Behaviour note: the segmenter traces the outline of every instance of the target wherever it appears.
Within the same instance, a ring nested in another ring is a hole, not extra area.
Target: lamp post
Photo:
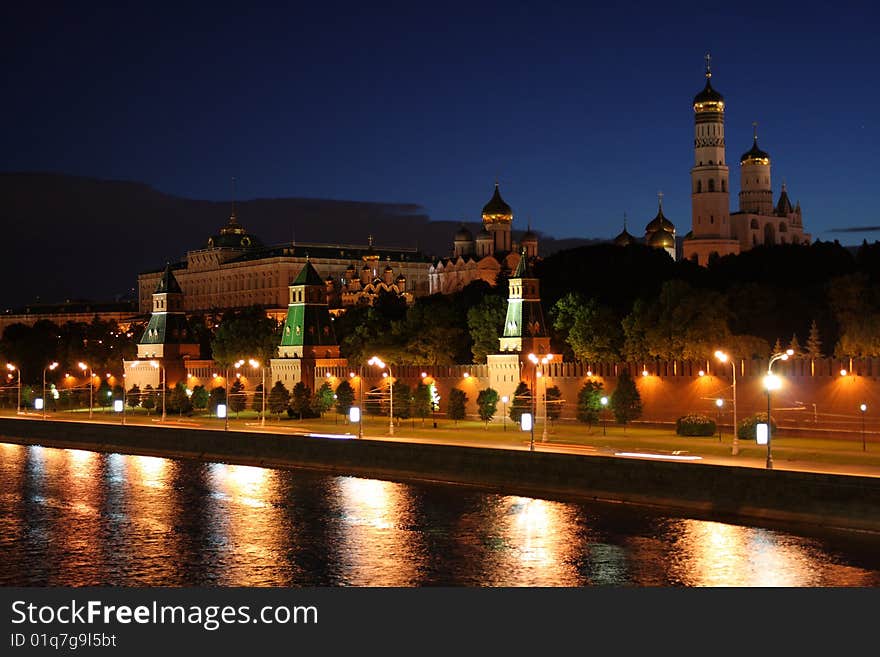
[[[507,416],[506,407],[509,400],[509,397],[505,395],[501,399],[503,406],[503,414],[502,418],[503,426],[503,431],[506,431],[506,414]]]
[[[150,361],[151,366],[161,370],[162,399],[162,409],[161,422],[166,422],[166,371],[164,365],[156,361]]]
[[[20,368],[8,362],[6,368],[11,372],[16,372],[17,376],[17,401],[16,414],[21,414],[21,385]]]
[[[859,408],[861,415],[861,427],[862,447],[863,451],[866,451],[865,421],[865,417],[867,409],[867,405],[865,403],[861,403]]]
[[[773,469],[771,447],[772,440],[771,419],[771,390],[778,390],[781,386],[781,379],[772,373],[772,364],[778,360],[786,360],[795,353],[791,348],[785,352],[774,354],[770,359],[768,365],[768,372],[764,379],[764,384],[767,394],[767,445],[766,468]]]
[[[385,364],[379,357],[373,356],[368,360],[368,364],[376,366],[380,369],[384,369],[387,367],[388,371],[389,385],[389,435],[394,436],[393,413],[393,375],[390,366]]]
[[[722,351],[719,350],[715,352],[716,358],[722,362],[730,362],[732,369],[732,387],[733,409],[733,424],[732,455],[734,456],[738,455],[739,451],[737,424],[736,385],[736,365],[735,360]],[[720,428],[719,435],[720,437]]]
[[[260,427],[265,427],[266,399],[267,392],[266,391],[265,366],[261,367],[261,362],[252,358],[247,361],[253,369],[261,368],[261,374],[262,397],[261,404],[261,418]]]
[[[528,356],[529,360],[532,361],[535,367],[535,381],[533,387],[533,414],[535,418],[532,423],[537,419],[536,410],[536,401],[535,397],[537,390],[537,379],[539,375],[543,380],[543,395],[542,399],[543,415],[543,419],[542,442],[546,442],[547,436],[547,426],[548,420],[546,402],[546,379],[544,370],[544,366],[553,358],[553,354],[548,354],[540,359],[531,352]],[[542,365],[540,375],[538,372],[538,365]]]
[[[42,390],[43,398],[43,419],[46,419],[47,416],[46,411],[47,404],[46,395],[46,384],[47,386],[46,376],[47,370],[55,370],[60,364],[56,361],[46,366],[43,370],[43,375],[42,382],[43,386]]]
[[[609,401],[608,396],[603,396],[599,399],[602,406],[603,435],[604,437],[606,434],[606,424],[607,418],[606,411]]]
[[[93,374],[91,366],[86,364],[80,361],[77,366],[84,371],[88,370],[89,405],[89,419],[92,419],[93,395],[93,386],[92,384]]]
[[[720,442],[722,441],[721,430],[721,412],[724,402],[722,398],[717,398],[715,403],[718,409],[718,441]]]

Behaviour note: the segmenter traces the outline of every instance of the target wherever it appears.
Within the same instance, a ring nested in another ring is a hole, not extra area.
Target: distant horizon
[[[48,170],[0,170],[0,176],[52,176],[83,179],[99,182],[131,184],[145,186],[161,194],[182,200],[220,204],[232,204],[232,198],[207,198],[183,195],[164,190],[156,184],[140,180],[55,171]],[[366,200],[351,198],[332,198],[303,195],[296,196],[263,196],[233,199],[236,204],[263,201],[286,200],[324,201],[334,203],[345,203],[384,206],[410,207],[423,211],[431,223],[468,223],[478,225],[481,219],[437,219],[430,216],[425,205],[415,201],[397,200]],[[535,232],[556,241],[580,240],[601,241],[612,241],[620,231],[607,237],[576,235],[558,236],[532,224],[531,229]],[[825,232],[840,235],[852,234],[864,235],[870,232],[880,232],[880,226],[864,226],[833,229]],[[880,241],[880,234],[871,241],[867,237],[852,243],[843,243],[839,238],[827,239],[813,238],[813,242],[837,242],[846,247],[860,247],[865,240],[869,243]],[[347,243],[360,245],[360,241],[343,242],[330,240],[324,243],[332,244]],[[677,240],[682,240],[685,234],[676,224]],[[528,227],[513,227],[513,232],[525,232]],[[514,220],[517,224],[522,220],[517,214],[514,207]],[[639,228],[633,235],[638,238],[643,231]],[[631,221],[627,220],[627,230],[633,228]],[[284,244],[290,241],[278,241],[270,244]],[[304,240],[303,243],[309,242],[317,243],[313,240]]]

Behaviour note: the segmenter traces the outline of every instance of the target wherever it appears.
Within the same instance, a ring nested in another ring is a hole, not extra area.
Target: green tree
[[[211,414],[216,416],[218,404],[226,404],[226,392],[225,387],[218,386],[210,389],[208,407]]]
[[[145,387],[143,397],[141,404],[148,412],[148,415],[157,405],[157,394],[149,383]]]
[[[456,422],[465,418],[466,414],[466,404],[468,399],[466,393],[462,390],[458,388],[453,388],[450,392],[450,398],[448,406],[448,416]]]
[[[486,430],[488,428],[488,424],[493,418],[497,411],[497,405],[500,397],[497,391],[491,388],[487,388],[478,392],[477,401],[477,406],[480,419],[484,421]]]
[[[112,395],[112,388],[106,379],[102,379],[95,395],[94,404],[104,407],[110,406]]]
[[[589,428],[599,421],[603,407],[601,403],[601,399],[604,395],[604,387],[602,382],[588,380],[581,389],[578,396],[577,411],[577,419],[581,422],[587,424]]]
[[[601,305],[594,299],[584,300],[578,293],[569,293],[555,304],[551,313],[553,320],[553,328],[568,346],[572,357],[578,361],[609,362],[619,360],[623,339],[623,332],[620,319],[611,308]]]
[[[208,407],[209,401],[209,393],[204,385],[198,385],[193,388],[191,397],[190,398],[194,409],[200,410],[204,410]]]
[[[303,381],[299,381],[295,385],[292,391],[290,405],[291,410],[301,420],[305,417],[309,417],[311,406],[311,391]]]
[[[545,398],[547,418],[552,422],[556,421],[560,418],[564,402],[562,398],[562,394],[558,386],[554,385],[546,389]]]
[[[408,419],[411,417],[412,405],[412,392],[410,387],[406,384],[398,380],[393,383],[393,411],[394,417],[400,420]]]
[[[247,408],[247,398],[244,386],[237,377],[230,387],[229,394],[229,401],[228,406],[230,411],[235,413],[237,418],[239,413]]]
[[[262,383],[256,385],[251,406],[252,410],[256,411],[258,413],[263,413],[263,387]]]
[[[118,384],[113,386],[112,393],[112,398],[114,402],[117,400],[124,400],[125,396],[126,396],[125,391],[122,385]]]
[[[472,353],[474,363],[487,363],[487,355],[497,353],[499,349],[499,338],[501,334],[506,314],[506,305],[503,299],[496,295],[486,295],[479,304],[469,309],[467,313],[467,323],[470,336],[473,342]]]
[[[141,391],[138,385],[134,384],[128,391],[126,397],[126,402],[129,407],[133,409],[141,405]]]
[[[617,386],[610,399],[610,404],[615,416],[617,423],[625,425],[641,416],[642,412],[642,405],[641,398],[635,383],[627,369],[623,369],[618,378]]]
[[[417,417],[421,418],[423,426],[426,417],[430,416],[432,411],[431,394],[431,386],[420,381],[415,390],[413,396],[413,414]]]
[[[334,406],[334,392],[329,382],[324,381],[315,393],[311,403],[311,411],[321,417]]]
[[[730,335],[728,312],[724,304],[724,298],[717,292],[693,288],[683,280],[670,280],[663,283],[659,295],[655,298],[638,300],[633,306],[633,310],[623,321],[624,337],[624,355],[628,360],[639,361],[657,358],[667,360],[693,360],[710,358],[719,344],[725,343]]]
[[[278,416],[280,421],[280,414],[285,412],[289,408],[290,402],[290,393],[280,380],[275,383],[271,389],[267,400],[269,412]]]
[[[186,386],[183,381],[178,381],[166,401],[168,411],[177,412],[179,415],[188,414],[192,411],[193,406],[190,398],[187,392]]]
[[[274,319],[267,317],[265,311],[260,306],[252,306],[243,310],[225,312],[211,342],[211,348],[214,360],[222,367],[227,367],[241,359],[255,358],[264,363],[274,356],[280,340],[280,327]]]
[[[822,345],[816,320],[813,318],[806,346],[806,355],[812,359],[818,359],[822,358],[822,352],[821,347]]]
[[[348,380],[342,380],[337,387],[336,392],[336,412],[347,417],[352,406],[354,406],[355,396],[355,391]]]
[[[532,413],[532,396],[530,388],[524,381],[520,381],[515,391],[509,407],[509,416],[512,421],[520,424],[522,413]]]

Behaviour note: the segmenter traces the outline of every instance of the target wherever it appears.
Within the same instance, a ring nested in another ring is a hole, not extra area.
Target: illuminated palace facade
[[[519,244],[512,241],[513,211],[501,196],[497,181],[493,195],[482,211],[482,228],[475,238],[463,224],[453,237],[453,256],[435,260],[427,269],[429,293],[453,294],[476,280],[483,280],[494,286],[500,273],[508,274],[516,270],[522,253],[533,262],[538,256],[538,236],[529,229],[522,236]]]
[[[281,320],[287,311],[290,284],[309,260],[323,278],[331,308],[372,303],[381,291],[391,292],[409,301],[428,293],[428,269],[431,259],[413,248],[374,246],[370,237],[368,245],[293,243],[265,246],[239,224],[234,209],[227,224],[215,235],[208,239],[206,248],[189,251],[184,261],[170,265],[183,295],[183,310],[188,314],[260,305],[270,314]],[[165,272],[158,270],[139,274],[138,279],[140,313],[150,313],[152,306],[152,296]]]
[[[804,232],[800,204],[792,205],[784,183],[775,206],[771,185],[770,156],[759,148],[755,130],[752,148],[740,157],[739,211],[730,212],[728,170],[725,150],[724,127],[724,97],[712,87],[710,61],[707,55],[705,88],[692,100],[695,119],[695,164],[691,171],[692,229],[683,241],[683,257],[705,266],[711,257],[740,253],[761,245],[792,244],[809,244],[811,236]]]

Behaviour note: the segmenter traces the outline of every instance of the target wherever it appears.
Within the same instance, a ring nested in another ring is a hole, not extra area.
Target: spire
[[[753,134],[754,144],[757,145],[757,129],[758,123],[755,121],[752,122],[753,130]]]
[[[236,217],[235,200],[235,179],[234,175],[231,179],[231,208],[230,223],[234,222]]]
[[[705,76],[707,80],[712,77],[711,68],[711,54],[707,52],[705,56],[706,65],[705,66]]]
[[[624,210],[623,217],[623,231],[626,232],[627,228],[627,214]]]
[[[657,195],[658,197],[658,209],[662,214],[662,208],[663,192],[659,191]]]

